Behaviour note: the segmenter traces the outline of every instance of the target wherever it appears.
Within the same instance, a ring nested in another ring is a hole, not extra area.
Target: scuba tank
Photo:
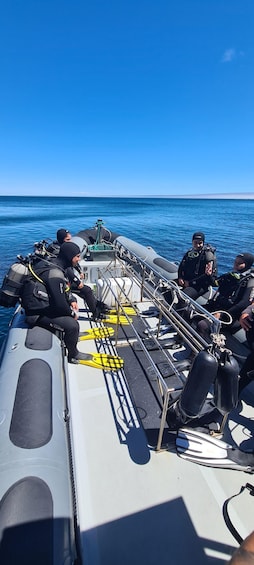
[[[237,362],[230,351],[224,351],[219,361],[219,365],[214,387],[214,400],[215,404],[218,409],[222,414],[226,414],[230,412],[237,404],[238,400],[238,384],[239,366]]]
[[[197,417],[200,413],[205,402],[207,394],[211,386],[215,380],[218,368],[218,362],[215,356],[205,350],[201,350],[198,354],[195,359],[179,401],[179,410],[188,420]]]
[[[10,268],[8,272],[5,276],[0,291],[0,305],[7,308],[14,307],[18,301],[20,296],[21,290],[27,275],[28,275],[28,268],[24,265],[20,263],[14,263]]]
[[[167,418],[167,422],[170,429],[177,429],[193,419],[198,418],[199,415],[204,405],[207,395],[211,386],[214,382],[218,371],[218,362],[216,357],[205,350],[201,350],[196,357],[189,374],[184,388],[179,400],[174,405],[169,408]]]

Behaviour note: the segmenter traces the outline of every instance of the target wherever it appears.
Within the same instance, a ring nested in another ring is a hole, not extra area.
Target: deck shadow
[[[170,565],[181,565],[189,563],[195,563],[195,565],[225,565],[225,555],[231,556],[235,547],[199,537],[195,530],[187,509],[182,498],[176,499],[157,505],[104,524],[86,531],[81,534],[83,546],[87,555],[87,561],[96,564],[103,563],[103,565]]]

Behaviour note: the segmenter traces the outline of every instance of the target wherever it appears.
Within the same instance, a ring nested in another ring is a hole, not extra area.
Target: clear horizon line
[[[128,195],[124,196],[112,194],[107,195],[103,194],[92,195],[74,193],[67,195],[52,194],[48,195],[42,194],[33,195],[29,194],[2,194],[1,197],[25,197],[30,198],[36,197],[57,198],[71,198],[75,197],[80,198],[123,198],[121,199],[130,198],[152,198],[156,199],[160,198],[171,199],[169,198],[180,199],[196,199],[200,198],[205,199],[254,199],[254,192],[247,192],[239,193],[234,192],[230,193],[210,193],[206,194],[202,193],[190,194],[176,195],[178,194],[160,195],[147,194],[133,195]]]

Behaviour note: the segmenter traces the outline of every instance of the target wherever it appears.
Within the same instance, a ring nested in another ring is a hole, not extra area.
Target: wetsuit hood
[[[203,244],[205,240],[205,236],[203,232],[195,232],[192,237],[192,242],[194,239],[198,240],[203,241]]]
[[[70,231],[63,228],[62,228],[58,230],[56,236],[57,234],[57,240],[60,245],[62,245],[64,242],[65,237],[68,235],[69,232]]]
[[[61,245],[59,254],[56,262],[60,262],[65,268],[71,266],[72,266],[72,260],[76,255],[80,254],[80,249],[78,245],[74,243],[70,242],[65,242]]]
[[[249,253],[241,253],[236,256],[241,258],[245,264],[245,266],[244,271],[250,269],[254,261],[254,255],[253,255]]]

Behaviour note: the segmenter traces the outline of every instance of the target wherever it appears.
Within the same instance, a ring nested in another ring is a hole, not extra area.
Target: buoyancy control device
[[[45,286],[42,280],[37,280],[28,275],[25,279],[23,286],[21,290],[21,303],[27,315],[40,314],[44,310],[49,307],[49,297]]]

